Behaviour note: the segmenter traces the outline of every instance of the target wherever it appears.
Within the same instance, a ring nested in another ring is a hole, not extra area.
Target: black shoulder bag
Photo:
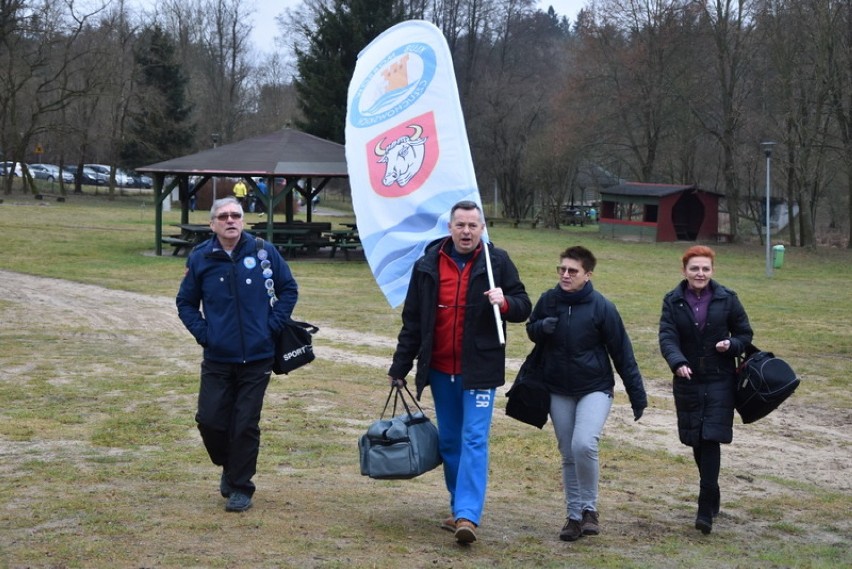
[[[508,416],[541,429],[547,423],[550,406],[550,393],[542,378],[542,363],[541,348],[536,344],[524,361],[511,388],[507,393],[508,399],[505,411]]]

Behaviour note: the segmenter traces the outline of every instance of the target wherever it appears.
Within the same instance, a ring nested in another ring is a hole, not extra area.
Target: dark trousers
[[[716,441],[702,440],[693,449],[694,459],[699,470],[700,480],[700,491],[698,503],[699,515],[706,518],[714,516],[719,512],[720,490],[718,483],[720,473],[721,455],[721,444]]]
[[[251,480],[255,474],[260,440],[259,422],[265,393],[270,379],[272,363],[272,358],[244,364],[228,364],[204,360],[201,366],[201,379],[196,420],[204,445],[212,462],[222,467],[231,487],[252,496],[256,487]]]

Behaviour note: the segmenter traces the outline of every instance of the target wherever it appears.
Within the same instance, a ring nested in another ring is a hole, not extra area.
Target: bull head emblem
[[[421,138],[422,128],[418,125],[414,124],[407,127],[413,129],[413,136],[403,135],[383,148],[384,137],[377,143],[374,152],[380,159],[376,162],[387,164],[386,171],[381,182],[385,186],[390,186],[395,183],[401,187],[405,186],[419,171],[423,163],[426,148],[425,143],[428,137]]]

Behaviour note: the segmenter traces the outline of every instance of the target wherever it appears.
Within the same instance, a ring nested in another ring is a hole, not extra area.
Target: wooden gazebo
[[[263,199],[267,215],[268,238],[271,242],[276,206],[283,201],[287,223],[293,221],[294,213],[292,196],[294,191],[299,193],[307,205],[333,178],[348,178],[344,146],[292,129],[286,128],[275,132],[216,147],[193,154],[137,168],[138,171],[150,174],[154,180],[155,210],[155,244],[157,256],[162,254],[163,202],[177,187],[181,208],[181,224],[189,223],[190,200],[210,179],[221,177],[240,177]],[[268,189],[266,194],[260,192],[253,178],[264,178]],[[310,222],[311,210],[308,206],[307,215]],[[191,185],[190,178],[198,180]],[[283,186],[275,182],[283,180]]]

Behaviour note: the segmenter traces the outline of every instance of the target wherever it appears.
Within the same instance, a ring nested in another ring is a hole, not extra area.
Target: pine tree
[[[302,32],[307,44],[304,49],[296,49],[298,76],[294,82],[298,98],[298,105],[305,119],[296,122],[299,128],[310,134],[340,143],[344,143],[344,134],[348,86],[354,71],[358,53],[376,37],[388,28],[404,19],[404,12],[398,0],[334,0],[331,4],[320,6],[313,22],[303,25]]]
[[[158,25],[143,31],[135,57],[139,71],[138,90],[134,107],[130,114],[130,139],[123,148],[122,157],[124,163],[140,165],[145,165],[180,156],[191,150],[194,138],[194,126],[190,121],[191,107],[187,100],[187,90],[188,80],[177,59],[175,44]]]

